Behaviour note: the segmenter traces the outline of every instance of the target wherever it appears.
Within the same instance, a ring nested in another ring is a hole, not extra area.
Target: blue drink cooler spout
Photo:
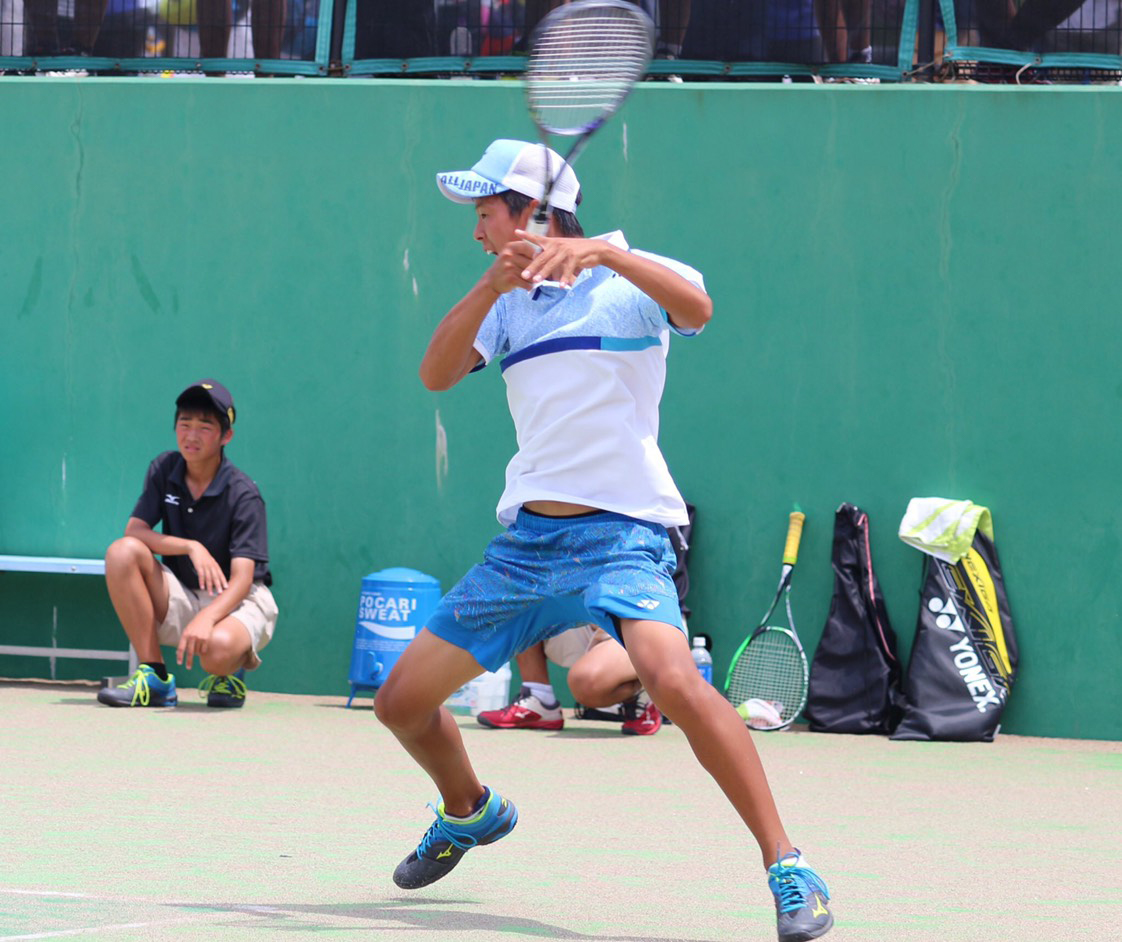
[[[442,595],[439,580],[412,569],[396,567],[372,573],[362,579],[350,669],[351,694],[346,706],[350,705],[358,690],[375,690],[383,684],[407,645],[423,627],[437,606]]]

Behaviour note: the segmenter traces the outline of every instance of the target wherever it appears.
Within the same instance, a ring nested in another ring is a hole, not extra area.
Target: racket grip
[[[540,218],[535,213],[527,223],[525,231],[535,236],[545,236],[548,231],[548,214]],[[523,240],[530,248],[535,256],[543,250],[540,246],[528,240]]]
[[[795,511],[789,515],[789,525],[783,558],[783,564],[792,566],[796,564],[805,516],[803,512]]]
[[[526,231],[535,236],[545,236],[548,231],[549,218],[547,214],[539,215],[535,213],[530,219],[526,227]]]

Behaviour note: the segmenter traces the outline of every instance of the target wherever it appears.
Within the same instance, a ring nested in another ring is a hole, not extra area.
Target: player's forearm
[[[674,325],[681,328],[702,328],[712,317],[712,301],[704,291],[669,268],[655,261],[614,246],[609,246],[601,263],[628,280],[660,305],[667,313]]]
[[[188,539],[170,536],[156,531],[146,522],[134,517],[129,520],[124,535],[133,537],[141,541],[155,554],[165,556],[188,555],[191,551],[194,541]]]
[[[231,576],[225,589],[200,611],[197,617],[202,617],[213,627],[237,609],[247,597],[252,587],[255,564],[253,560],[242,558],[236,558],[231,561]]]
[[[450,388],[470,372],[482,358],[473,346],[480,326],[500,294],[492,288],[488,277],[484,276],[445,316],[435,330],[420,365],[420,377],[426,388],[436,391]]]

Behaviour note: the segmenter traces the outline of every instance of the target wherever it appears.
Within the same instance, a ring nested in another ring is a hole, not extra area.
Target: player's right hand
[[[520,239],[509,242],[497,256],[488,274],[490,286],[499,294],[504,294],[515,288],[531,290],[536,287],[535,283],[522,278],[522,273],[534,259],[536,254],[534,247],[528,242]]]
[[[206,548],[197,541],[193,541],[189,556],[191,562],[195,569],[198,579],[200,589],[213,596],[220,594],[227,586],[227,580],[221,568]]]

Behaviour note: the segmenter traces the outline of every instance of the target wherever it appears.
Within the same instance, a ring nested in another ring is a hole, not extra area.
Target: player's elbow
[[[713,307],[711,298],[707,295],[703,295],[697,306],[697,319],[693,326],[700,328],[705,326],[711,320],[713,312]]]
[[[419,373],[421,381],[426,388],[431,391],[443,391],[448,389],[456,383],[456,378],[450,376],[446,370],[440,369],[435,365],[425,360],[420,364]]]
[[[671,322],[677,327],[698,330],[704,327],[711,320],[713,312],[712,302],[708,295],[702,294],[673,312],[668,313]]]

